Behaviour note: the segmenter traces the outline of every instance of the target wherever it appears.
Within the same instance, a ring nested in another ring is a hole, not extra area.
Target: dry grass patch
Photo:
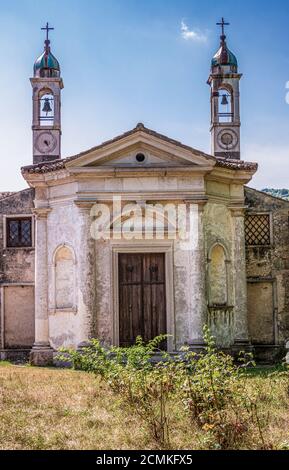
[[[95,449],[99,450],[124,449],[157,449],[157,444],[152,439],[144,424],[106,384],[101,382],[92,374],[70,370],[50,369],[43,369],[28,367],[18,367],[0,363],[0,449]],[[289,449],[289,381],[281,376],[271,377],[261,372],[249,373],[246,387],[252,395],[261,389],[262,410],[268,419],[265,429],[264,437],[269,447],[279,449]],[[170,408],[171,447],[175,449],[203,449],[210,448],[210,437],[208,433],[194,426],[179,404],[174,401]],[[252,448],[257,449],[257,427],[252,426]]]
[[[134,417],[124,413],[119,405],[119,401],[106,386],[99,383],[93,376],[86,373],[66,370],[42,369],[28,367],[0,366],[0,449],[129,449],[142,446],[146,440],[143,430],[139,426]]]

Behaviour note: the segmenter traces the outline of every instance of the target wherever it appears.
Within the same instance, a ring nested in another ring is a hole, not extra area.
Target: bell
[[[52,112],[52,108],[51,107],[49,98],[45,98],[43,107],[42,111],[47,114],[51,112]]]
[[[223,94],[225,95],[222,95],[222,99],[221,103],[223,106],[227,106],[229,104],[228,102],[227,95]]]

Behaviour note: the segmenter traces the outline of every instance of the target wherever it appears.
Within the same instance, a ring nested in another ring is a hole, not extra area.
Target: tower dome
[[[60,75],[60,66],[58,61],[50,51],[50,47],[48,45],[43,53],[36,61],[34,65],[34,77],[59,77]]]
[[[222,22],[217,24],[222,26],[222,34],[220,38],[221,40],[220,47],[217,52],[214,56],[212,60],[212,70],[213,72],[218,68],[222,66],[226,66],[230,67],[232,73],[237,73],[238,69],[238,62],[236,56],[229,49],[227,45],[225,32],[224,31],[224,26],[229,24],[225,22],[222,17]]]
[[[49,31],[54,28],[49,28],[48,22],[46,27],[41,29],[46,30],[47,34],[46,39],[44,45],[44,51],[41,55],[36,61],[34,65],[34,77],[49,78],[56,77],[60,77],[60,66],[58,61],[52,53],[50,46],[50,41],[48,37]]]
[[[220,48],[214,56],[212,60],[212,67],[222,66],[226,65],[230,66],[235,69],[236,72],[238,67],[238,62],[236,57],[228,48],[225,39],[224,39],[221,44]]]

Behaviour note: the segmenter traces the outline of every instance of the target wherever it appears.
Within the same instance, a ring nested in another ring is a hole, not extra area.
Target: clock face
[[[225,149],[226,150],[231,150],[235,148],[237,146],[238,142],[238,137],[234,130],[228,129],[224,129],[219,133],[218,138],[218,142],[221,148]]]
[[[222,143],[226,146],[228,146],[232,145],[233,141],[233,136],[229,133],[224,133],[223,135],[222,133],[221,139]]]
[[[41,153],[46,154],[52,153],[55,149],[57,145],[57,141],[55,137],[51,132],[45,131],[40,134],[37,138],[36,145],[37,150]]]

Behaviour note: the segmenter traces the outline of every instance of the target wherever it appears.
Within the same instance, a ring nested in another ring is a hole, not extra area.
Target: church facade
[[[213,59],[208,83],[211,89],[211,120],[212,152],[206,154],[147,128],[141,123],[126,133],[75,156],[61,159],[61,93],[63,86],[59,63],[52,54],[47,34],[43,53],[34,65],[34,75],[31,81],[33,92],[33,164],[22,168],[22,174],[29,188],[17,193],[2,193],[0,199],[2,247],[0,288],[1,296],[1,358],[29,355],[34,365],[51,364],[56,351],[61,347],[78,348],[97,337],[104,345],[130,346],[140,335],[147,341],[161,334],[169,335],[165,347],[170,352],[177,352],[185,345],[196,351],[203,347],[203,325],[209,324],[218,346],[234,354],[242,350],[254,351],[258,360],[269,361],[281,358],[289,334],[289,203],[246,187],[257,170],[257,164],[241,160],[239,74],[237,59],[228,47],[223,29],[219,49]]]

